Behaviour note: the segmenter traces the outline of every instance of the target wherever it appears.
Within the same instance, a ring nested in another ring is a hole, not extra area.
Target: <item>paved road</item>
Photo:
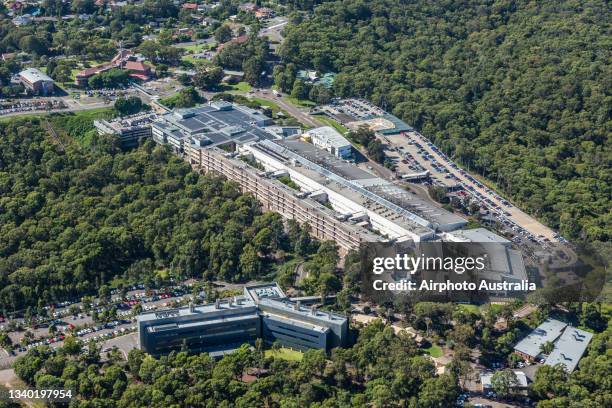
[[[262,28],[259,32],[259,37],[268,37],[270,40],[282,43],[284,39],[281,34],[284,27],[289,21],[284,17],[277,17],[269,21],[269,26]]]
[[[109,104],[102,102],[91,103],[93,104],[82,105],[72,104],[66,109],[44,110],[25,111],[8,113],[0,116],[0,120],[2,118],[15,116],[34,115],[44,115],[52,113],[62,113],[79,111],[96,109],[110,106]]]

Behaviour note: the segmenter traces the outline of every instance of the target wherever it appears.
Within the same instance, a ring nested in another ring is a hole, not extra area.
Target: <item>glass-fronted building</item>
[[[234,350],[244,343],[253,344],[257,338],[262,338],[268,346],[277,341],[283,346],[303,351],[309,349],[323,349],[327,351],[335,347],[345,346],[348,335],[348,323],[346,317],[329,312],[322,312],[314,308],[304,307],[298,302],[292,302],[275,283],[245,287],[244,295],[202,306],[192,306],[171,310],[144,313],[138,316],[139,345],[141,349],[154,356],[159,356],[173,351],[188,350],[195,353],[207,352],[216,358]]]

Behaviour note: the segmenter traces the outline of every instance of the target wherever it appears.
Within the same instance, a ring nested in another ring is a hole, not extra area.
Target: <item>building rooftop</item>
[[[304,135],[309,135],[312,137],[317,137],[324,143],[330,146],[338,148],[347,146],[351,146],[347,139],[343,137],[340,133],[330,126],[324,126],[308,130]]]
[[[516,369],[514,372],[517,378],[517,382],[514,387],[526,388],[528,385],[527,375],[523,372]],[[484,388],[491,388],[491,380],[494,373],[481,373],[481,383]]]
[[[553,351],[546,360],[545,364],[548,365],[553,366],[559,363],[564,364],[566,367],[568,372],[572,372],[576,367],[592,338],[593,334],[576,328],[571,326],[567,326],[560,337],[555,344],[555,347]]]
[[[464,230],[457,231],[450,233],[459,240],[463,242],[491,243],[497,243],[509,246],[511,242],[505,238],[500,236],[497,234],[484,228],[476,228],[472,229]]]
[[[316,326],[327,327],[331,324],[341,324],[347,320],[346,316],[339,315],[332,312],[323,312],[313,307],[307,307],[301,306],[299,302],[295,303],[288,300],[264,299],[259,300],[259,307],[266,312],[273,315],[278,314],[287,318],[294,317],[302,323],[309,322]]]
[[[53,79],[44,73],[39,70],[35,68],[29,68],[20,72],[19,75],[30,83],[34,83],[40,81],[49,81],[53,82]]]
[[[193,108],[176,110],[161,116],[152,125],[175,139],[186,138],[190,136],[194,137],[193,144],[202,147],[210,147],[231,142],[243,144],[264,139],[271,139],[275,136],[255,124],[259,121],[271,120],[259,111],[222,101],[217,101],[210,104]],[[198,142],[205,141],[205,143]]]
[[[465,224],[466,220],[413,195],[394,184],[370,173],[352,164],[341,160],[326,151],[318,149],[311,144],[298,140],[262,141],[251,148],[261,149],[267,154],[273,154],[279,160],[283,161],[285,165],[324,186],[376,213],[381,215],[408,230],[424,238],[432,236],[435,228],[458,228]]]
[[[147,72],[150,68],[147,65],[142,62],[138,61],[127,61],[124,66],[125,69],[130,70]]]
[[[242,296],[223,300],[218,303],[212,303],[191,307],[185,307],[160,311],[146,312],[138,315],[137,320],[141,322],[159,321],[159,325],[163,325],[164,320],[171,319],[194,317],[204,314],[209,314],[212,316],[216,313],[223,315],[231,311],[256,311],[255,304],[253,301]]]
[[[94,121],[94,125],[98,128],[102,127],[102,128],[110,130],[114,133],[120,134],[123,132],[137,128],[149,126],[152,121],[157,118],[157,114],[153,112],[146,112],[133,115],[121,117],[114,120],[106,120],[102,119]]]
[[[286,299],[286,295],[278,285],[275,281],[272,283],[258,284],[252,285],[248,285],[244,287],[244,294],[245,298],[249,298],[256,303],[262,299],[273,299],[277,300]]]
[[[563,330],[567,325],[567,324],[558,320],[552,319],[547,319],[526,337],[516,344],[514,350],[535,358],[540,354],[541,354],[540,347],[547,342],[554,342],[561,334]]]

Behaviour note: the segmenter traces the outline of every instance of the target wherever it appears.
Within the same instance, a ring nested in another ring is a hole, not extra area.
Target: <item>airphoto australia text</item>
[[[442,293],[450,291],[516,291],[520,292],[535,291],[536,284],[524,279],[518,282],[493,282],[482,279],[475,281],[471,280],[457,281],[446,280],[441,282],[428,279],[417,281],[410,278],[418,272],[427,271],[452,272],[458,275],[473,272],[477,273],[485,269],[487,254],[476,257],[435,257],[422,255],[420,256],[411,256],[407,254],[397,254],[392,257],[375,257],[372,261],[372,273],[377,276],[387,272],[396,274],[404,272],[406,277],[392,282],[376,279],[372,281],[373,289],[377,291],[428,291]]]

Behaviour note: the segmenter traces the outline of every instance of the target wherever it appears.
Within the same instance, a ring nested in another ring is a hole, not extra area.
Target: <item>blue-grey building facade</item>
[[[278,342],[283,346],[303,351],[310,349],[323,349],[327,351],[335,347],[345,346],[348,338],[348,321],[344,316],[303,306],[298,302],[291,302],[276,284],[245,286],[244,295],[202,306],[192,306],[159,312],[149,312],[138,315],[139,347],[151,355],[157,356],[184,349],[194,352],[207,352],[216,357],[232,351],[244,343],[253,344],[260,337],[268,345]]]

